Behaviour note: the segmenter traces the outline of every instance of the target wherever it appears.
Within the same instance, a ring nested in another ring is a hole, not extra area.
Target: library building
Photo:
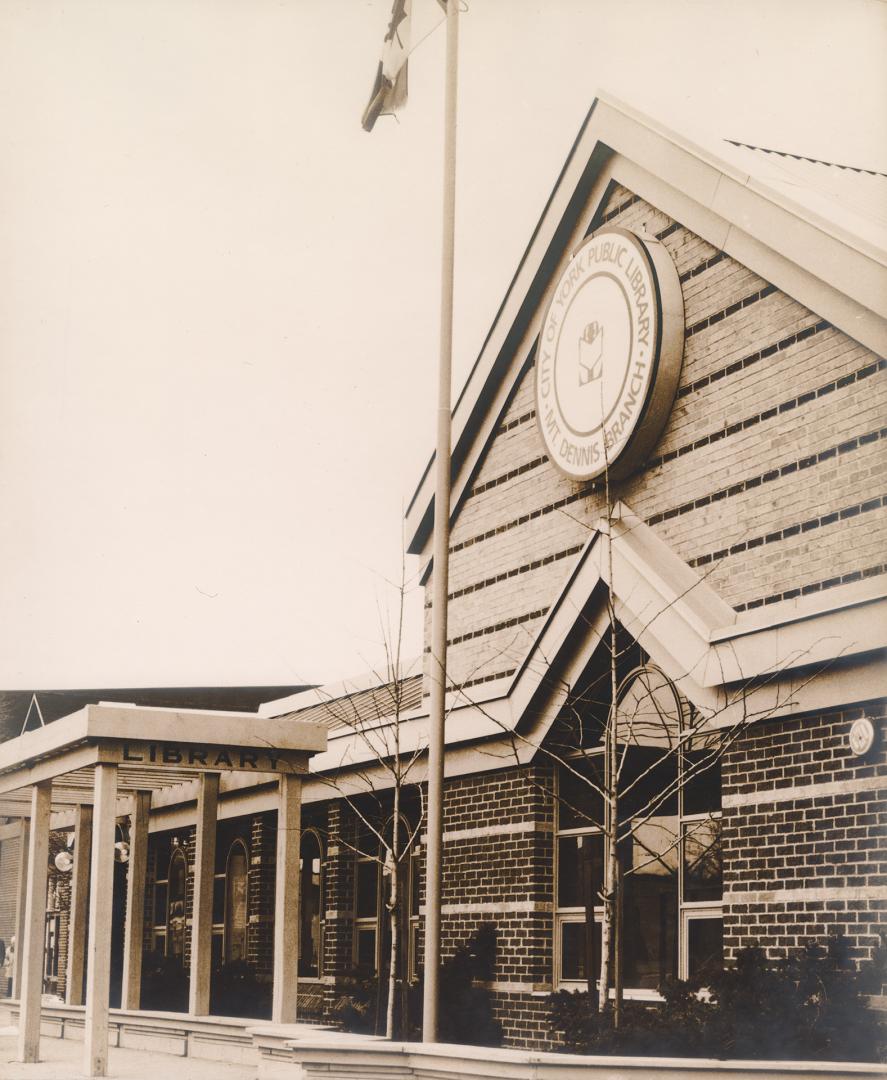
[[[619,887],[619,972],[625,997],[655,1001],[666,979],[704,979],[753,944],[776,960],[813,942],[840,945],[855,964],[872,959],[887,928],[887,736],[885,730],[887,387],[887,176],[769,148],[675,132],[605,95],[594,100],[453,410],[441,960],[484,952],[482,984],[507,1047],[548,1048],[548,996],[556,989],[589,989],[601,966],[604,880],[613,865]],[[417,461],[418,485],[407,512],[408,550],[420,559],[426,598],[425,661],[265,701],[252,713],[97,703],[0,745],[0,937],[9,945],[5,988],[21,1009],[23,1039],[48,1021],[79,1026],[99,1065],[104,1033],[89,995],[113,1018],[175,1009],[211,1024],[212,1016],[334,1023],[348,1009],[377,1031],[392,962],[404,1003],[422,978],[426,767],[432,583],[433,467]],[[404,1006],[401,1035],[416,1022]]]

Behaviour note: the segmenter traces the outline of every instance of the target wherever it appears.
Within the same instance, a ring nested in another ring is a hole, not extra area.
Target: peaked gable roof
[[[611,521],[599,520],[514,674],[468,692],[456,688],[447,695],[447,774],[484,770],[531,759],[609,629],[606,589],[612,589],[616,618],[713,728],[850,705],[884,695],[884,665],[871,664],[872,654],[887,648],[887,600],[882,579],[870,579],[768,606],[765,611],[737,612],[722,600],[701,574],[689,567],[623,503],[616,504]],[[377,759],[384,740],[370,745],[359,731],[331,729],[327,750],[311,760],[311,773],[356,769]],[[406,755],[427,745],[428,714],[424,706],[399,717],[399,748]],[[422,779],[424,764],[416,769],[415,779]]]
[[[819,195],[799,180],[778,182],[766,153],[744,149],[725,141],[691,140],[603,94],[592,105],[453,411],[451,517],[455,516],[497,422],[532,351],[549,290],[580,240],[598,225],[598,209],[612,183],[619,182],[882,356],[887,350],[887,230],[860,212],[841,209],[834,196]],[[406,514],[410,552],[421,554],[426,548],[434,517],[433,456],[425,469]],[[852,184],[869,175],[852,171]]]

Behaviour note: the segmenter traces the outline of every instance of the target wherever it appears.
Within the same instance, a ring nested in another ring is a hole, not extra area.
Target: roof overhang
[[[612,183],[620,183],[880,355],[887,353],[887,257],[882,249],[788,197],[730,161],[730,148],[691,141],[603,93],[595,100],[553,190],[453,411],[451,517],[457,513],[484,451],[530,357],[552,286],[587,232],[595,228],[599,208]],[[434,495],[433,456],[406,512],[410,552],[425,552],[433,522]]]
[[[737,614],[703,578],[681,560],[623,503],[618,503],[611,521],[599,521],[514,675],[470,692],[456,689],[448,695],[446,727],[447,773],[478,771],[531,759],[610,626],[606,592],[612,588],[616,617],[712,727],[724,727],[851,706],[887,695],[887,665],[871,662],[887,650],[887,597],[882,580],[873,578]],[[392,720],[387,718],[367,730],[332,732],[327,750],[312,759],[310,784],[315,798],[330,797],[316,773],[341,778],[353,771],[358,792],[363,771],[392,754]],[[428,716],[425,708],[399,717],[398,745],[401,755],[416,753],[427,744]],[[419,762],[412,779],[424,779],[424,764]],[[385,786],[384,769],[379,774],[379,786]]]

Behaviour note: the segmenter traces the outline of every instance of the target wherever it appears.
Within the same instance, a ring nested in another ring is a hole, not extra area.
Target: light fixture
[[[114,855],[115,861],[122,864],[126,864],[129,860],[130,854],[130,845],[125,841],[117,841],[114,846]]]
[[[74,863],[73,857],[69,850],[63,849],[56,854],[53,861],[56,869],[63,873],[67,873],[71,871]]]

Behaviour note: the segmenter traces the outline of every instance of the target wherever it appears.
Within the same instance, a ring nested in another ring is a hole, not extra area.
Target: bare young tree
[[[331,771],[315,776],[349,807],[361,833],[353,841],[341,834],[336,840],[359,858],[376,864],[383,881],[383,897],[388,923],[388,970],[385,1036],[394,1038],[398,986],[403,984],[401,928],[403,911],[410,898],[404,895],[404,873],[425,821],[424,775],[419,767],[427,748],[425,739],[416,740],[412,728],[409,740],[405,739],[404,716],[416,706],[408,689],[410,682],[421,676],[421,670],[407,672],[402,654],[405,604],[408,587],[403,559],[400,582],[389,583],[395,592],[394,613],[379,611],[385,662],[371,672],[376,685],[368,689],[357,689],[326,701],[325,710],[333,729],[349,736],[351,745]]]

